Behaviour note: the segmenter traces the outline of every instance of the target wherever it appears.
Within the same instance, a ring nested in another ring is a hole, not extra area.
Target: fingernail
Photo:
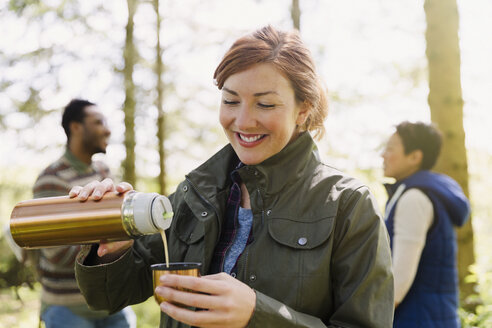
[[[95,191],[93,195],[95,198],[100,198],[102,195],[100,191]]]
[[[82,198],[87,198],[88,196],[89,195],[85,192],[83,192],[79,194],[79,197]]]

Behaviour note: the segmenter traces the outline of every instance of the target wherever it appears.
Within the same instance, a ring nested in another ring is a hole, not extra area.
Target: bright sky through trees
[[[379,168],[381,147],[395,125],[403,120],[431,120],[426,98],[428,93],[425,51],[425,19],[422,1],[399,1],[383,0],[372,2],[361,0],[334,1],[322,0],[301,1],[301,28],[303,37],[312,50],[330,95],[330,114],[326,124],[328,132],[321,148],[333,165],[345,170],[360,168]],[[78,54],[79,58],[50,58],[61,65],[57,71],[47,71],[47,64],[41,60],[35,66],[23,65],[4,71],[5,77],[19,81],[0,96],[0,114],[6,115],[6,125],[24,129],[21,134],[8,131],[1,131],[0,166],[25,165],[43,166],[61,154],[65,136],[59,124],[60,116],[51,116],[30,127],[25,116],[14,111],[11,99],[26,100],[26,87],[48,85],[57,79],[60,88],[46,87],[40,95],[44,109],[60,109],[73,97],[84,97],[98,103],[108,117],[113,136],[106,160],[115,168],[124,155],[122,118],[123,86],[110,64],[122,67],[121,55],[126,17],[126,7],[118,0],[79,1],[81,10],[96,33],[84,36],[82,26],[76,22],[61,23],[48,14],[42,24],[46,29],[41,31],[39,23],[28,23],[27,18],[8,13],[2,4],[0,50],[4,55],[17,54],[43,47],[67,47]],[[164,79],[176,83],[175,96],[169,94],[164,105],[165,111],[184,110],[205,126],[218,126],[217,111],[211,112],[210,108],[218,107],[219,94],[212,80],[213,72],[222,55],[234,39],[243,34],[268,23],[284,28],[291,28],[289,12],[290,0],[264,1],[255,0],[245,1],[216,0],[210,1],[182,0],[162,2],[163,23],[164,63],[168,69]],[[489,0],[459,1],[460,28],[465,126],[467,147],[492,154],[492,135],[489,130],[492,125],[492,22],[492,4]],[[154,29],[154,14],[150,5],[141,5],[137,13],[135,33],[141,55],[151,63],[153,59]],[[142,145],[154,137],[156,110],[150,106],[137,121],[137,156],[146,157],[145,174],[156,175],[157,161]],[[136,69],[134,76],[137,83],[151,91],[154,81],[144,69]],[[179,168],[181,174],[201,162],[172,158],[168,169]],[[48,147],[43,154],[30,151],[19,143],[18,137],[40,148],[58,143],[58,147]],[[183,148],[190,146],[186,134],[169,141]],[[198,158],[205,158],[217,149],[197,147]],[[101,5],[111,12],[111,17],[94,12],[96,5]],[[196,99],[182,106],[179,97]],[[220,135],[213,145],[218,148],[222,140]],[[102,32],[107,32],[112,42],[106,40]],[[59,3],[54,0],[45,3]]]

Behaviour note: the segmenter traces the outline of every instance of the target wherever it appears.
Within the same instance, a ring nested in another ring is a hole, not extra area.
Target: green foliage
[[[3,225],[8,223],[12,209],[14,208],[15,204],[22,200],[32,198],[31,188],[35,180],[36,174],[34,170],[20,167],[16,168],[0,167],[0,224],[3,228]]]
[[[39,321],[40,299],[39,301],[41,285],[36,283],[33,289],[26,287],[20,287],[17,291],[13,289],[0,289],[0,302],[3,306],[0,306],[0,328],[13,328],[38,327]],[[160,311],[158,306],[152,297],[140,304],[134,305],[132,307],[137,317],[137,328],[154,328],[159,326],[160,315]]]
[[[479,305],[477,309],[476,313],[472,313],[468,312],[462,308],[459,309],[459,313],[461,320],[462,328],[473,328],[484,327],[484,328],[492,326],[492,305]]]
[[[10,249],[3,234],[3,228],[7,225],[12,210],[16,203],[24,199],[28,199],[32,197],[31,191],[31,187],[34,177],[32,172],[28,170],[20,168],[5,168],[0,168],[0,230],[2,233],[0,236],[0,289],[9,289],[13,288],[14,292],[17,293],[17,289],[22,286],[29,286],[31,289],[36,280],[35,274],[35,270],[29,266],[20,263]]]
[[[33,268],[31,266],[27,266],[19,262],[15,256],[11,253],[6,252],[2,252],[2,254],[0,257],[0,289],[5,289],[12,288],[15,290],[22,286],[27,286],[32,289],[36,280],[36,275]],[[5,245],[1,242],[0,247],[5,250]]]
[[[10,0],[9,3],[9,10],[13,11],[20,15],[21,15],[26,8],[32,5],[38,5],[42,2],[39,0]]]
[[[489,190],[492,182],[492,178],[489,173],[492,166],[492,156],[477,150],[469,150],[468,154],[470,159],[470,194],[472,205],[472,213],[474,221],[475,245],[477,263],[469,268],[471,273],[467,278],[465,282],[477,283],[478,295],[466,299],[466,303],[477,304],[475,312],[471,312],[461,308],[459,312],[463,328],[488,327],[492,327],[492,257],[490,250],[492,247],[492,240],[490,237],[492,230],[492,226],[489,219],[492,214],[492,209],[490,206]]]
[[[0,302],[3,306],[0,306],[0,328],[13,328],[38,327],[39,321],[39,313],[40,303],[39,301],[40,285],[36,284],[33,289],[26,287],[22,287],[17,290],[9,289],[0,289]]]
[[[132,306],[133,309],[137,317],[137,327],[142,328],[153,328],[159,326],[160,316],[160,311],[159,307],[155,301],[153,296],[146,301],[142,303]]]
[[[492,327],[492,272],[479,272],[479,267],[475,265],[470,268],[472,274],[467,278],[467,282],[477,282],[479,287],[479,296],[473,295],[466,301],[472,303],[479,304],[476,308],[475,313],[469,312],[462,308],[460,308],[459,313],[463,328],[488,327]]]
[[[41,98],[39,94],[39,90],[34,89],[33,87],[29,87],[29,95],[27,99],[23,101],[13,101],[13,102],[19,113],[23,113],[27,114],[33,124],[38,121],[44,116],[55,111],[53,110],[41,110],[40,102],[41,104]]]

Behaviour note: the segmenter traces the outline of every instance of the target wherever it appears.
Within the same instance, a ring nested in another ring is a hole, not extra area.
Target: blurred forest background
[[[460,284],[462,295],[461,315],[464,327],[492,327],[492,241],[488,236],[492,232],[490,187],[492,183],[492,60],[492,2],[485,0],[380,0],[368,2],[363,0],[207,0],[99,0],[87,1],[65,0],[4,0],[0,5],[0,223],[7,226],[11,210],[18,201],[32,198],[31,188],[39,172],[63,153],[66,140],[60,123],[62,110],[71,98],[80,97],[96,102],[107,118],[112,134],[107,155],[95,155],[110,166],[117,179],[132,182],[137,190],[169,194],[186,173],[198,165],[226,143],[217,118],[220,95],[213,82],[212,75],[223,54],[236,38],[266,24],[286,29],[297,28],[312,51],[329,93],[330,114],[326,123],[327,134],[318,145],[326,162],[361,179],[371,187],[383,211],[386,200],[383,184],[381,152],[395,125],[404,120],[435,122],[444,133],[445,141],[442,157],[436,169],[453,177],[460,183],[472,202],[472,221],[458,232]],[[0,327],[33,327],[38,325],[39,288],[31,272],[19,264],[0,234]],[[158,327],[159,308],[150,300],[134,307],[141,327]]]

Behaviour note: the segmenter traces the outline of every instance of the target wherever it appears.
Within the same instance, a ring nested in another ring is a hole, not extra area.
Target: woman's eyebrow
[[[233,95],[238,96],[238,93],[225,87],[223,87],[222,90],[227,92]]]
[[[279,94],[275,91],[268,91],[264,92],[256,93],[253,95],[256,97],[258,97],[270,94],[274,94],[278,95]]]
[[[274,94],[278,95],[279,94],[275,91],[264,91],[266,92],[262,92],[256,93],[252,96],[257,97],[258,97],[270,94]],[[238,96],[238,93],[225,87],[223,87],[222,90],[233,95]]]

